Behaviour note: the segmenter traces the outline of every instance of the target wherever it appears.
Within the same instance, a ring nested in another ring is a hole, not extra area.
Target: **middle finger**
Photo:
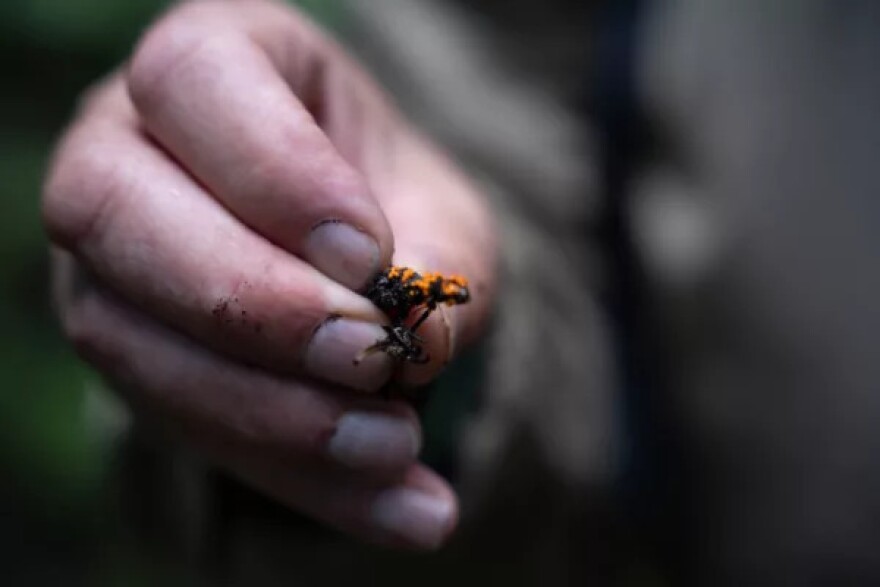
[[[160,151],[137,132],[136,119],[119,82],[100,92],[98,102],[62,143],[48,184],[45,203],[47,223],[56,241],[73,251],[102,280],[155,317],[206,344],[236,358],[282,372],[299,372],[359,389],[378,388],[391,373],[390,359],[379,353],[355,367],[353,357],[385,334],[377,324],[384,318],[367,300],[329,279],[303,261],[283,251],[244,226]]]

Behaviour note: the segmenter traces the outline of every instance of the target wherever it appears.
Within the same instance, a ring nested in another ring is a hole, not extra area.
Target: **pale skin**
[[[457,498],[447,483],[416,459],[421,435],[417,417],[406,402],[385,400],[374,393],[393,376],[405,384],[427,383],[483,329],[493,298],[497,243],[489,207],[474,186],[435,147],[408,124],[369,76],[331,40],[288,6],[264,1],[201,1],[178,5],[149,29],[126,65],[89,93],[57,149],[44,189],[43,213],[54,247],[56,297],[64,329],[81,354],[120,389],[139,418],[200,452],[232,474],[280,502],[361,539],[397,547],[433,549],[445,542],[457,524]],[[397,369],[389,357],[377,352],[356,366],[352,359],[381,336],[385,318],[358,292],[377,271],[392,262],[426,270],[463,274],[471,280],[472,302],[436,313],[420,328],[431,362]]]

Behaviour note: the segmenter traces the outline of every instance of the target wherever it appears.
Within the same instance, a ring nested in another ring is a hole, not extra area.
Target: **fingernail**
[[[384,331],[378,324],[339,318],[325,321],[312,338],[305,354],[305,368],[309,374],[324,380],[360,390],[369,391],[378,389],[390,378],[393,366],[391,358],[385,352],[375,352],[363,356],[363,351],[378,341],[387,338]],[[355,364],[357,358],[361,359]]]
[[[307,239],[303,255],[308,262],[328,276],[340,283],[354,290],[360,289],[372,277],[379,271],[379,248],[377,242],[367,234],[347,224],[336,221],[327,221],[315,227]]]
[[[380,413],[362,412],[348,412],[338,421],[336,431],[329,443],[328,450],[331,456],[344,465],[357,468],[388,468],[397,465],[402,466],[412,461],[418,453],[420,446],[419,435],[411,422],[403,418]]]
[[[411,488],[394,488],[381,493],[373,503],[371,511],[373,522],[381,531],[406,541],[414,546],[426,549],[437,549],[448,536],[453,521],[454,507],[450,502]]]

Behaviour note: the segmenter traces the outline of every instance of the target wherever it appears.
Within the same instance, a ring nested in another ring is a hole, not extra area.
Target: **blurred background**
[[[620,246],[632,232],[632,249],[614,250],[619,294],[613,299],[623,356],[625,418],[612,422],[591,404],[581,411],[552,403],[540,395],[529,413],[553,450],[538,453],[549,461],[578,444],[561,435],[619,427],[628,435],[624,467],[625,513],[658,533],[648,538],[665,547],[676,539],[681,566],[691,565],[696,551],[723,569],[741,571],[744,560],[760,578],[770,569],[791,582],[791,575],[862,578],[880,575],[877,439],[876,340],[880,319],[873,296],[878,290],[876,219],[876,207],[877,99],[876,64],[879,14],[866,3],[839,10],[824,2],[764,4],[677,2],[657,28],[645,70],[653,74],[644,121],[633,118],[636,80],[629,79],[634,44],[630,2],[612,2],[595,43],[599,59],[576,51],[532,13],[551,18],[553,9],[515,10],[513,0],[459,1],[509,60],[509,71],[469,59],[475,48],[455,37],[425,34],[418,41],[436,53],[433,70],[399,52],[402,26],[387,15],[415,3],[362,1],[360,19],[383,33],[372,48],[380,59],[409,72],[420,89],[409,98],[428,130],[461,143],[479,166],[506,178],[524,197],[539,195],[552,221],[565,225],[566,196],[583,197],[582,160],[558,160],[556,153],[580,153],[580,130],[566,118],[521,116],[537,109],[547,114],[547,98],[529,86],[521,102],[494,101],[534,79],[569,97],[586,78],[587,64],[599,65],[598,115],[604,125],[603,191],[631,198],[611,200],[609,242]],[[149,559],[118,522],[107,485],[114,464],[107,448],[115,416],[87,400],[101,380],[77,359],[61,335],[50,308],[47,246],[39,218],[40,183],[53,146],[86,87],[125,60],[143,28],[170,2],[163,0],[0,0],[0,189],[4,194],[0,225],[0,585],[190,585],[186,573]],[[339,0],[299,0],[300,5],[331,29],[346,28]],[[546,542],[547,554],[585,558],[565,530],[572,517],[562,504],[556,530],[565,540]],[[547,244],[563,241],[552,232],[554,238],[516,251],[546,269]],[[554,67],[572,52],[585,60],[569,64],[584,77]],[[684,531],[650,509],[670,505]],[[548,31],[546,37],[516,36],[525,27]],[[560,353],[558,363],[538,362],[570,368],[571,353]],[[461,74],[458,86],[442,84],[451,71]],[[572,17],[572,44],[585,45]],[[727,230],[736,236],[716,259]],[[553,272],[546,291],[563,291]],[[558,6],[582,8],[578,0],[556,0]],[[485,131],[494,141],[465,143]],[[515,316],[538,316],[534,304]],[[530,343],[543,344],[532,327]],[[575,322],[559,311],[558,322]]]
[[[0,70],[4,71],[0,92],[0,188],[4,194],[0,225],[0,469],[0,585],[60,584],[133,585],[182,580],[174,569],[161,569],[147,561],[124,539],[108,511],[104,484],[109,465],[98,430],[91,426],[86,390],[99,381],[77,358],[62,338],[50,307],[47,246],[39,218],[40,183],[55,140],[71,116],[82,89],[118,65],[128,54],[143,28],[169,3],[162,0],[3,0],[0,4]],[[332,0],[299,2],[318,18],[332,24],[338,19]]]

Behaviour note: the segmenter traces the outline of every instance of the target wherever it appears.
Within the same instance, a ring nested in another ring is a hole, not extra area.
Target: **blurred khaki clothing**
[[[880,582],[880,252],[880,74],[880,3],[649,1],[637,15],[630,71],[640,149],[627,160],[627,176],[616,191],[607,186],[608,137],[584,97],[609,78],[599,75],[605,7],[577,1],[351,0],[347,43],[389,89],[412,120],[452,152],[494,199],[504,232],[503,284],[480,392],[480,409],[465,421],[455,458],[464,519],[454,542],[437,556],[400,555],[353,544],[225,483],[184,456],[147,458],[178,491],[167,516],[189,557],[215,570],[225,582],[250,585],[469,584],[545,585],[689,582],[711,585],[850,584]],[[654,470],[653,490],[640,490],[632,468]],[[614,213],[619,223],[616,240],[605,233]],[[661,513],[635,513],[646,502]]]

